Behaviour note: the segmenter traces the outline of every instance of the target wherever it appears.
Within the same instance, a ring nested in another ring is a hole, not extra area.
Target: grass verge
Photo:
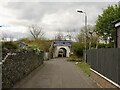
[[[81,62],[78,64],[77,65],[83,72],[89,76],[90,76],[90,65],[88,65],[88,64],[84,62]]]

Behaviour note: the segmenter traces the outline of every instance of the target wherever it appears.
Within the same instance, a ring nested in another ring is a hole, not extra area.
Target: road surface
[[[89,77],[86,75],[81,71],[80,71],[79,67],[76,66],[75,63],[66,61],[66,58],[57,58],[59,59],[54,59],[47,61],[45,61],[44,65],[41,66],[43,67],[40,67],[35,70],[25,78],[19,82],[13,87],[15,88],[99,88],[95,82]]]

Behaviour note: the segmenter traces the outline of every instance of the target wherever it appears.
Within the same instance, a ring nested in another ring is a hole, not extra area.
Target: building
[[[24,42],[20,42],[18,43],[17,43],[19,47],[24,48],[25,46],[29,46]]]
[[[116,47],[119,48],[120,48],[120,19],[117,20],[113,22],[116,29]]]
[[[71,47],[71,41],[63,40],[61,41],[53,41],[49,50],[49,55],[50,53],[49,58],[52,59],[50,58],[64,57],[69,57],[70,55],[71,49],[70,51]]]

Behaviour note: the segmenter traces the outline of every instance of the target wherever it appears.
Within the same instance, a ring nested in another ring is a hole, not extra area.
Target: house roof
[[[120,18],[112,22],[115,26],[115,27],[119,27],[120,25]]]
[[[115,24],[119,22],[120,22],[120,18],[118,19],[114,21],[113,20],[113,24]]]

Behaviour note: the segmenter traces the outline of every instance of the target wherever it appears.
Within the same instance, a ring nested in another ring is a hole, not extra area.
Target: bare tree
[[[79,34],[77,36],[77,41],[79,41],[81,43],[85,43],[85,37],[87,40],[87,48],[91,49],[92,47],[92,43],[93,45],[96,41],[97,43],[97,36],[95,32],[94,33],[95,27],[94,26],[88,25],[87,28],[87,36],[85,35],[86,31],[85,33],[85,27],[82,27]]]
[[[76,36],[76,41],[83,43],[84,43],[85,39],[85,27],[82,27],[80,31]]]
[[[14,37],[12,36],[14,35],[8,34],[4,32],[3,34],[2,32],[2,40],[3,42],[8,41],[13,41]]]
[[[55,40],[63,40],[64,38],[63,34],[59,32],[59,34],[58,32],[55,36]]]
[[[2,41],[5,42],[7,38],[7,34],[6,33],[2,33]]]
[[[67,31],[67,35],[70,41],[71,40],[75,40],[76,39],[77,29],[75,28],[71,28],[73,29],[68,29]]]
[[[30,32],[30,33],[33,37],[35,40],[40,39],[42,39],[44,35],[44,32],[42,30],[43,28],[35,24],[32,25],[28,27],[28,28]]]
[[[11,35],[9,35],[9,37],[10,41],[14,41],[14,37]]]
[[[2,32],[2,36],[1,39],[3,42],[10,41],[14,41],[14,36],[12,34],[8,34],[4,32],[3,34]]]

